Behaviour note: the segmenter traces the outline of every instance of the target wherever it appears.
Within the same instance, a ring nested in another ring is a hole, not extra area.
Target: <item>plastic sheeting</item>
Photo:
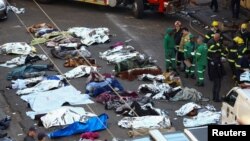
[[[118,122],[118,125],[124,128],[133,129],[146,129],[150,128],[151,129],[164,128],[171,127],[170,118],[169,120],[168,116],[144,116],[140,117],[125,117]]]
[[[42,92],[57,88],[63,86],[63,82],[62,84],[61,80],[44,80],[40,82],[33,87],[20,90],[19,90],[15,93],[18,95],[28,94],[31,93]]]
[[[61,126],[71,124],[78,121],[81,122],[85,122],[91,117],[96,116],[98,116],[92,113],[88,112],[87,112],[81,107],[77,107],[63,106],[63,107],[53,110],[47,113],[45,116],[41,117],[41,122],[42,120],[43,125],[45,128],[49,128],[53,126]]]
[[[4,64],[0,64],[0,66],[5,67],[12,68],[17,66],[24,65],[27,60],[26,61],[27,55],[22,55],[22,56],[14,58],[10,60],[5,62]],[[48,59],[46,55],[40,54],[36,55],[29,55],[32,56],[38,56],[41,60],[45,60],[44,61]]]
[[[197,102],[202,100],[202,93],[193,88],[184,87],[186,88],[182,89],[183,90],[179,92],[172,98],[170,98],[170,101],[183,101],[188,100],[192,101]]]
[[[86,123],[76,122],[62,129],[57,130],[48,134],[48,137],[51,138],[56,138],[70,136],[76,134],[78,134],[88,132],[93,132],[103,130],[108,128],[108,115],[106,114],[102,114],[97,117],[93,117],[89,118],[89,119]]]
[[[0,46],[0,54],[18,54],[27,55],[31,53],[31,52],[35,52],[36,50],[35,48],[31,46],[24,42],[13,42],[11,43],[7,43]]]
[[[192,102],[190,102],[184,105],[179,109],[174,112],[178,115],[176,116],[184,116],[191,112],[192,110],[201,108],[202,107]]]
[[[10,10],[16,13],[17,14],[21,14],[25,13],[25,9],[23,8],[18,8],[14,6],[7,6],[7,11],[11,11]]]
[[[108,41],[109,41],[109,29],[107,28],[94,28],[78,27],[73,27],[68,29],[68,32],[71,33],[75,34],[76,36],[81,38],[82,40],[81,39],[82,44],[89,46],[95,43],[104,43]]]
[[[81,92],[77,90],[71,85],[63,87],[57,89],[44,92],[39,92],[21,96],[21,100],[22,99],[27,102],[28,102],[31,108],[34,112],[28,112],[27,114],[31,116],[31,117],[38,113],[40,114],[49,112],[50,111],[61,107],[63,104],[68,103],[71,105],[76,105],[93,103],[93,101],[89,99],[89,96],[85,94],[81,94]]]
[[[69,71],[64,74],[66,78],[70,79],[74,78],[78,78],[83,76],[88,75],[93,71],[95,71],[98,69],[95,67],[85,65],[81,65]]]
[[[198,115],[191,118],[185,118],[183,119],[183,123],[185,127],[194,127],[207,125],[212,124],[218,124],[220,122],[221,116],[221,112],[214,112],[206,110],[206,111],[203,112],[199,112]]]

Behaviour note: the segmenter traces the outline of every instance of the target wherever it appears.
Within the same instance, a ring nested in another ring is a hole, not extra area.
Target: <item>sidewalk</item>
[[[14,114],[13,114],[9,107],[7,102],[6,101],[3,93],[5,92],[0,91],[0,119],[2,119],[6,117],[6,115],[11,116],[11,120],[9,128],[6,130],[1,131],[1,132],[6,133],[8,133],[7,137],[11,137],[13,140],[17,141],[21,141],[25,135],[23,132],[23,130],[20,125],[18,119],[17,120],[18,116]],[[0,140],[1,141],[1,138]]]
[[[241,8],[241,11],[239,19],[233,19],[232,16],[230,6],[230,2],[227,9],[223,8],[222,5],[223,5],[221,1],[218,1],[219,5],[218,3],[219,7],[218,12],[213,12],[213,10],[211,10],[209,6],[211,0],[197,0],[197,5],[195,5],[191,4],[187,9],[193,12],[189,12],[189,15],[195,19],[196,19],[202,23],[207,26],[211,26],[210,25],[213,20],[216,20],[222,23],[222,31],[226,31],[230,30],[232,31],[237,30],[240,26],[241,23],[246,22],[250,22],[250,16],[246,16],[249,15],[250,15],[250,10],[248,10]],[[228,35],[227,38],[231,38],[231,35]]]

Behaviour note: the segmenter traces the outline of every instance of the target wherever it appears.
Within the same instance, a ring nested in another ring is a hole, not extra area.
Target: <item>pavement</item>
[[[92,46],[89,49],[97,60],[97,64],[102,66],[101,73],[107,72],[111,72],[113,68],[104,61],[98,58],[98,52],[107,50],[110,45],[118,41],[133,40],[129,43],[138,50],[147,54],[158,60],[157,64],[162,68],[164,68],[163,35],[165,32],[166,27],[172,26],[175,20],[179,20],[183,22],[184,26],[190,27],[189,22],[195,19],[189,17],[174,15],[159,15],[153,12],[146,12],[145,19],[139,20],[132,17],[130,9],[124,8],[111,8],[75,2],[58,1],[51,5],[40,5],[46,12],[61,29],[66,29],[75,26],[98,27],[109,27],[112,35],[111,42],[112,43]],[[2,90],[0,101],[0,113],[4,115],[10,115],[12,118],[12,122],[10,127],[7,131],[9,135],[18,141],[22,140],[28,128],[33,125],[37,126],[37,123],[26,116],[25,112],[30,110],[25,102],[20,99],[20,97],[15,94],[15,90],[5,90],[5,86],[9,84],[10,82],[6,80],[6,74],[11,69],[4,68],[0,68],[0,83],[1,81],[0,90]],[[16,41],[30,42],[32,38],[27,33],[24,27],[13,13],[9,13],[9,16],[8,20],[0,22],[0,44]],[[111,140],[112,137],[116,137],[125,139],[128,138],[127,132],[128,130],[118,127],[117,123],[122,117],[118,116],[112,111],[106,111],[103,105],[97,103],[89,105],[96,114],[106,113],[110,116],[109,123],[109,131],[100,131],[100,139],[106,139]],[[34,3],[32,0],[11,0],[11,3],[16,6],[25,8],[25,13],[20,15],[20,18],[25,25],[29,26],[36,23],[43,22],[51,23],[51,22]],[[181,117],[176,117],[174,111],[187,102],[179,102],[157,101],[155,103],[156,107],[169,111],[170,119],[176,129],[181,131],[184,129]],[[195,81],[190,79],[185,79],[183,73],[181,73],[182,80],[184,86],[195,88],[203,93],[204,97],[212,98],[212,84],[206,77],[205,87],[200,88],[195,86]],[[226,65],[227,75],[222,82],[223,86],[221,92],[221,96],[226,94],[233,86],[229,67]],[[119,80],[127,90],[136,91],[139,85],[144,82],[136,81],[129,82],[127,81]],[[79,90],[84,92],[86,78],[80,78],[69,81]],[[198,10],[198,16],[202,13],[208,17],[212,14],[206,6],[193,6],[188,10]],[[55,63],[63,73],[69,70],[69,69],[63,67],[63,62],[64,61],[52,58]],[[74,141],[79,139],[79,135],[75,135],[67,138],[56,139],[54,140],[67,141]],[[208,102],[201,102],[200,105],[213,104],[219,111],[221,104],[210,101]],[[13,58],[13,56],[7,55],[1,55],[1,61],[5,61]],[[44,129],[43,127],[39,127],[40,132],[41,131],[49,132],[59,128]],[[206,31],[203,27],[197,27],[202,34]],[[37,45],[38,53],[43,53],[41,49]],[[82,107],[89,111],[90,109],[84,105]],[[191,32],[197,34],[196,31],[190,28]],[[212,19],[208,19],[207,25],[209,25]],[[45,64],[50,62],[37,62],[40,64]],[[48,52],[49,52],[49,48],[43,47]]]

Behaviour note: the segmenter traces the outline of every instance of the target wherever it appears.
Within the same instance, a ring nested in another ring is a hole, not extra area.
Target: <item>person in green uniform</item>
[[[199,86],[204,86],[204,73],[206,68],[207,62],[207,53],[208,49],[206,44],[204,43],[203,42],[202,36],[201,38],[200,36],[197,40],[197,44],[198,46],[196,50],[195,57],[196,64],[197,68],[197,74],[198,78],[197,83],[196,85]]]
[[[164,37],[164,42],[165,56],[165,60],[166,72],[169,72],[171,70],[176,71],[176,61],[175,46],[175,42],[173,34],[174,32],[173,28],[167,28],[166,33],[166,35]]]
[[[195,77],[194,73],[195,71],[195,64],[194,53],[193,55],[196,45],[195,39],[194,35],[191,34],[189,35],[190,41],[185,44],[184,47],[184,56],[185,62],[189,62],[191,66],[188,66],[186,63],[185,76],[186,78],[191,77],[193,80]]]

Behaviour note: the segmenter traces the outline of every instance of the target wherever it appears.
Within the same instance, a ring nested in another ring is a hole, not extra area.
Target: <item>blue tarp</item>
[[[48,134],[48,137],[51,138],[56,138],[70,136],[75,134],[79,134],[87,132],[93,132],[103,130],[107,128],[107,125],[108,115],[104,113],[105,114],[102,114],[97,117],[91,117],[86,123],[78,122],[74,122],[74,123],[69,125],[62,129],[57,130]]]

